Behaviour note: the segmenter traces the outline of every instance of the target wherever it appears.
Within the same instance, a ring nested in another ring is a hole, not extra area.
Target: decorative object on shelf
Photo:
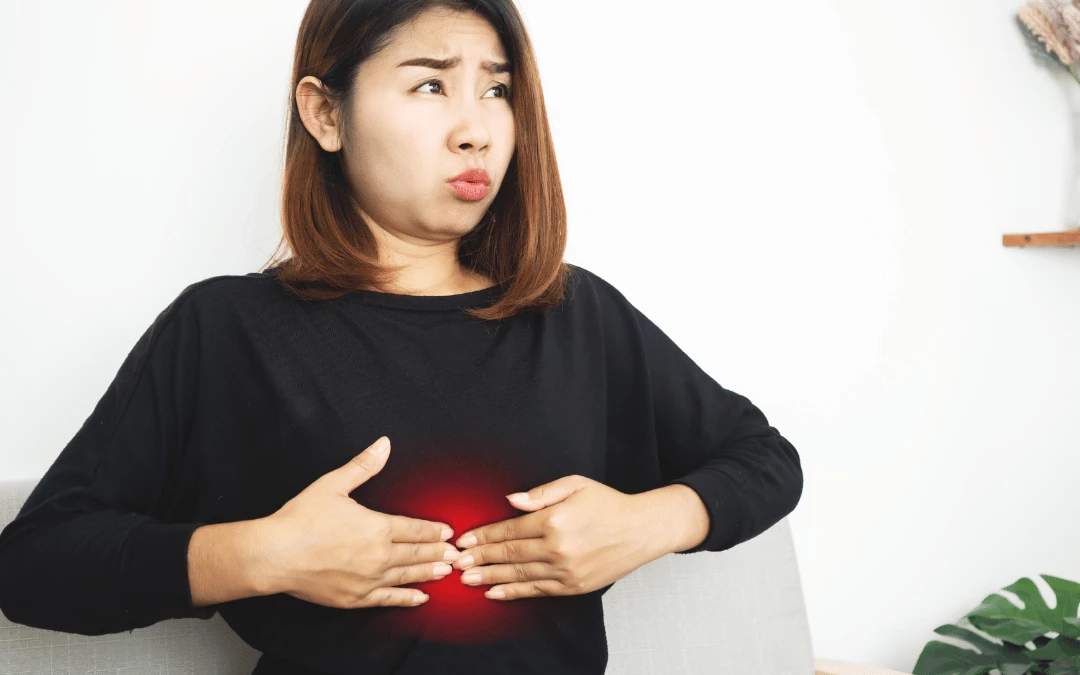
[[[1067,192],[1065,223],[1067,231],[1080,230],[1080,0],[1029,0],[1019,10],[1016,19],[1031,51],[1039,63],[1056,72],[1066,71],[1077,84],[1065,81],[1065,92],[1070,111],[1072,124],[1073,147]]]
[[[955,623],[938,626],[934,631],[950,641],[932,640],[926,644],[914,667],[913,675],[984,675],[994,670],[1006,675],[1074,675],[1080,672],[1080,583],[1042,574],[1038,575],[1049,589],[1049,598],[1044,596],[1032,578],[1025,577],[983,599],[982,603]]]
[[[1075,79],[1080,83],[1080,14],[1080,0],[1029,0],[1020,9],[1016,17],[1033,52],[1040,62],[1054,69],[1062,67]],[[1057,58],[1050,58],[1050,54]]]

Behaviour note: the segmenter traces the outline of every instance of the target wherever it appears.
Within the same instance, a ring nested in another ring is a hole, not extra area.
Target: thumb
[[[521,510],[533,511],[548,507],[565,500],[570,496],[584,487],[581,481],[575,476],[567,476],[534,488],[524,493],[515,493],[507,496],[513,506]]]
[[[334,476],[334,483],[346,494],[350,493],[373,476],[380,472],[384,466],[390,450],[390,442],[387,436],[383,436],[343,466],[333,472]]]

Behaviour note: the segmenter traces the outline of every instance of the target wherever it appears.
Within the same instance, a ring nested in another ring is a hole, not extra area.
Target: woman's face
[[[354,103],[349,121],[352,139],[341,148],[352,185],[367,220],[396,236],[441,241],[459,238],[477,225],[498,192],[515,149],[514,121],[508,96],[511,73],[488,70],[486,64],[508,61],[495,30],[478,14],[435,9],[402,26],[386,49],[360,66],[355,84]],[[451,186],[450,179],[469,169],[484,169],[490,178],[487,194],[476,201],[464,198]],[[452,64],[442,69],[423,64],[401,65],[418,59],[449,60]]]

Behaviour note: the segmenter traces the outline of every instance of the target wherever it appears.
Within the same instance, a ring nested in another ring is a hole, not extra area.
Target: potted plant
[[[913,675],[984,675],[994,670],[1003,675],[1080,675],[1080,588],[1080,584],[1062,578],[1041,574],[1040,578],[1050,588],[1046,599],[1032,578],[1025,577],[983,599],[982,603],[956,622],[934,628],[935,633],[950,638],[949,642],[932,640],[926,644],[914,667]]]

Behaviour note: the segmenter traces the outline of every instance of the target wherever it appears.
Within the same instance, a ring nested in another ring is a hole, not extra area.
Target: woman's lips
[[[483,183],[460,180],[455,180],[450,183],[451,187],[455,190],[458,195],[464,199],[474,201],[482,199],[488,194],[489,186]]]
[[[472,201],[483,199],[488,193],[491,180],[489,175],[484,169],[471,168],[452,178],[448,181],[457,194],[464,199]]]

